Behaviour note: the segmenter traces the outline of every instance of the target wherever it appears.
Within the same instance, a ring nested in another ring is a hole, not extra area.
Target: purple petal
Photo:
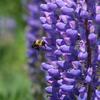
[[[53,3],[49,3],[47,4],[49,9],[51,10],[55,10],[57,7],[57,5]]]
[[[85,79],[87,83],[88,82],[91,82],[92,80],[92,79],[88,74]]]
[[[69,92],[73,90],[74,86],[72,85],[64,85],[66,84],[63,85],[60,87],[62,91],[67,92]]]
[[[54,69],[52,68],[48,70],[49,75],[56,77],[58,76],[59,78],[60,73],[59,75],[59,70],[58,69]]]
[[[61,45],[63,43],[63,39],[56,39],[56,41],[57,45]]]
[[[78,69],[72,69],[68,71],[66,72],[68,73],[76,76],[80,75],[81,71]]]
[[[40,17],[40,21],[43,23],[46,23],[46,18],[44,17]]]
[[[85,60],[87,58],[88,54],[87,52],[82,53],[84,52],[80,52],[78,55],[78,56],[81,60]]]
[[[74,9],[73,8],[69,8],[65,6],[61,8],[61,11],[65,14],[72,15],[74,13]]]
[[[66,24],[62,23],[63,22],[58,22],[56,25],[58,29],[62,29],[61,30],[65,29]]]
[[[95,91],[97,97],[100,99],[100,91],[98,90]]]
[[[70,83],[70,84],[75,82],[75,79],[69,78],[64,78],[64,80],[66,83]]]
[[[62,68],[64,67],[64,65],[65,61],[57,61],[57,65]]]
[[[56,4],[60,7],[65,6],[65,2],[61,0],[56,0]]]
[[[96,22],[99,23],[100,23],[100,14],[97,14],[95,20],[96,18]]]
[[[43,27],[48,30],[52,29],[52,26],[49,24],[43,24]]]
[[[100,55],[99,53],[97,60],[100,62]]]
[[[84,10],[82,10],[80,14],[81,17],[84,18],[88,18],[88,12]]]
[[[70,50],[70,46],[62,45],[61,47],[60,45],[60,50],[63,52],[69,52]]]
[[[43,70],[50,70],[48,69],[53,68],[53,66],[46,63],[42,63],[41,66]]]
[[[56,56],[61,56],[62,54],[63,53],[59,50],[55,50],[54,54],[58,55]]]
[[[79,92],[83,92],[87,89],[85,87],[81,87],[79,90]]]
[[[48,11],[48,5],[46,4],[41,4],[40,7],[42,10],[47,11]]]
[[[52,86],[49,86],[45,88],[46,92],[50,94],[52,93]]]

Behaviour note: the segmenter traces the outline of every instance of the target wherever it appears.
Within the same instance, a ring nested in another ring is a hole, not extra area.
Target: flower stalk
[[[86,35],[86,39],[87,43],[86,41],[87,47],[88,56],[87,59],[87,66],[88,68],[91,67],[91,49],[90,42],[88,38],[88,37],[90,33],[88,29],[88,20],[86,18],[85,23]],[[88,84],[87,89],[87,100],[91,100],[92,93],[93,91],[92,92],[92,88],[91,84]]]
[[[45,90],[49,95],[49,99],[52,100],[75,100],[76,97],[79,100],[99,100],[100,98],[100,91],[98,90],[98,86],[100,86],[100,82],[97,71],[99,66],[98,64],[100,61],[100,38],[98,34],[97,27],[100,22],[100,14],[97,9],[98,4],[99,5],[97,1],[91,0],[45,0],[47,1],[42,4],[40,4],[40,8],[41,12],[40,20],[43,28],[46,33],[46,35],[42,37],[46,44],[45,48],[42,49],[45,50],[45,54],[46,62],[43,62],[41,65],[42,70],[46,71],[46,80],[48,84],[48,86]]]

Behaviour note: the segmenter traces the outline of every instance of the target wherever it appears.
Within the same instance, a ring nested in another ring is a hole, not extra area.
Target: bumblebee
[[[44,40],[35,40],[32,44],[32,48],[34,48],[38,50],[42,47],[46,45],[44,44],[46,44]]]

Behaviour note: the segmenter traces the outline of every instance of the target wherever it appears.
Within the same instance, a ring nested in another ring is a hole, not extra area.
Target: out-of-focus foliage
[[[23,14],[22,14],[24,11],[24,6],[23,8],[24,5],[22,4],[28,0],[23,0],[25,1],[21,0],[0,0],[0,15],[10,16],[14,18],[15,18],[15,19],[19,26],[21,26],[25,25],[25,21],[24,23],[22,16],[23,18]],[[22,3],[22,1],[23,1],[23,2]]]
[[[3,33],[5,38],[0,40],[0,100],[32,100],[31,89],[31,83],[29,79],[28,73],[26,69],[27,68],[26,59],[26,53],[25,30],[25,24],[26,26],[24,19],[23,21],[23,16],[24,12],[22,2],[21,4],[21,0],[0,0],[0,18],[3,17],[7,18],[8,17],[12,18],[14,19],[16,23],[16,27],[12,33],[11,32],[11,36],[8,35]],[[0,31],[1,33],[1,29]]]

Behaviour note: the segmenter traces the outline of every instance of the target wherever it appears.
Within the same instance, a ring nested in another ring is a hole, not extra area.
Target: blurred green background
[[[29,79],[27,68],[26,53],[26,47],[25,32],[26,24],[25,20],[26,16],[26,7],[27,1],[25,0],[0,0],[0,100],[38,100],[40,99],[35,99],[32,98],[31,89],[31,85],[32,85]],[[41,98],[40,100],[43,100]]]

